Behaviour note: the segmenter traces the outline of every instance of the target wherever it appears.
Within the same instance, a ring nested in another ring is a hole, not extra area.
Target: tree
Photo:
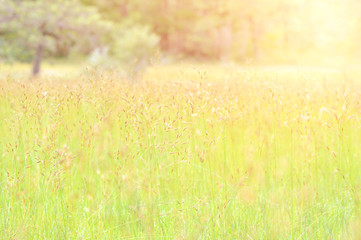
[[[110,27],[109,23],[103,20],[95,8],[85,6],[74,0],[25,0],[21,1],[11,0],[0,0],[0,33],[5,33],[15,35],[17,40],[17,47],[31,49],[33,53],[33,61],[32,74],[35,76],[39,74],[44,52],[51,53],[55,53],[57,46],[65,46],[71,47],[80,42],[85,43],[85,41],[92,46],[96,44],[106,29]]]

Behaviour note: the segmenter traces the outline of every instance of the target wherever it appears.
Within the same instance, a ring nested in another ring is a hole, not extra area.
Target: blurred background
[[[39,74],[43,62],[58,64],[64,63],[73,64],[82,64],[105,70],[131,69],[127,74],[134,74],[151,64],[186,62],[229,63],[263,65],[346,65],[359,64],[361,53],[361,1],[356,0],[191,0],[10,0],[0,0],[0,61],[4,63],[26,63],[31,65],[33,75]]]

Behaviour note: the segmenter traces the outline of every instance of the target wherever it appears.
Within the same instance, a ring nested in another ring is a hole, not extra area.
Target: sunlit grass
[[[142,80],[134,83],[111,76],[90,75],[54,80],[49,76],[33,81],[20,81],[10,75],[0,80],[0,239],[6,239],[360,239],[359,229],[361,225],[360,204],[361,139],[360,116],[361,83],[356,72],[351,74],[340,71],[327,70],[269,69],[210,66],[151,68]]]

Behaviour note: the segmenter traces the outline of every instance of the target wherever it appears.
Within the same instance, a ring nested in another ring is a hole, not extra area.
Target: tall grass
[[[361,239],[360,190],[361,184],[361,84],[356,75],[313,70],[297,71],[251,69],[247,70],[223,69],[214,66],[201,68],[171,67],[150,70],[142,82],[132,83],[122,81],[113,76],[93,76],[59,79],[48,77],[31,82],[3,76],[0,85],[0,239]]]

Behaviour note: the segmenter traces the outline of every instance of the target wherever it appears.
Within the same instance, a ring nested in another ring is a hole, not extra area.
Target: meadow
[[[211,65],[193,66],[157,66],[149,69],[142,79],[134,82],[108,74],[89,73],[78,75],[72,70],[72,74],[64,75],[65,68],[52,75],[45,72],[38,80],[30,80],[18,73],[21,68],[0,66],[0,239],[270,239],[361,239],[361,121],[361,73],[357,69],[341,70],[313,68],[266,68]]]

